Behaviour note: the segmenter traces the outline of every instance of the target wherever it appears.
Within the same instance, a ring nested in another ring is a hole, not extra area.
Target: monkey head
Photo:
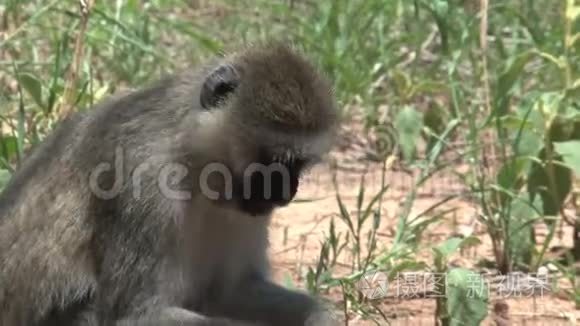
[[[274,208],[287,205],[296,195],[300,178],[308,167],[317,162],[331,147],[338,121],[338,113],[330,84],[308,61],[286,46],[277,45],[251,49],[227,58],[209,70],[200,88],[199,103],[214,131],[214,137],[228,137],[218,142],[227,148],[227,166],[232,170],[233,180],[232,200],[238,208],[252,215],[264,215],[270,213]]]

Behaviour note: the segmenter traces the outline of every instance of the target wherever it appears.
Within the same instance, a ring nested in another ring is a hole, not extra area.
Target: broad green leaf
[[[463,240],[460,245],[460,249],[462,249],[468,247],[480,245],[482,243],[480,239],[474,236],[470,236],[464,239]]]
[[[554,145],[556,150],[562,157],[565,164],[573,169],[576,175],[580,177],[580,140],[570,140],[572,141],[560,142],[555,142]]]
[[[501,167],[498,173],[497,180],[498,184],[501,188],[506,189],[510,191],[515,191],[519,189],[521,185],[520,183],[523,176],[528,162],[529,162],[527,158],[523,157],[518,157],[507,162]]]
[[[426,110],[423,120],[424,125],[428,128],[430,132],[427,136],[427,146],[426,151],[428,154],[438,141],[438,137],[445,131],[447,125],[450,118],[446,110],[435,102]]]
[[[399,143],[405,159],[409,161],[413,159],[415,154],[417,141],[420,136],[423,125],[423,121],[421,113],[417,111],[411,106],[405,106],[398,114],[395,119],[397,128]]]
[[[552,164],[554,181],[550,177],[549,170],[546,163],[546,152],[544,148],[539,153],[538,158],[543,164],[533,160],[528,177],[527,189],[531,200],[533,201],[536,195],[540,195],[543,205],[543,214],[553,216],[558,214],[564,201],[570,192],[572,185],[572,171],[567,167],[562,164],[562,157],[555,152]]]
[[[400,70],[396,70],[392,72],[392,77],[393,83],[395,87],[395,92],[404,98],[411,92],[412,86],[412,82],[410,78],[407,74]]]
[[[541,110],[544,116],[550,117],[554,117],[558,115],[562,108],[563,95],[561,93],[553,92],[546,92],[541,95],[536,102],[534,106],[535,110]]]
[[[449,5],[447,1],[448,0],[434,0],[432,4],[432,8],[435,14],[439,17],[445,17],[447,14],[449,10]]]
[[[529,194],[522,194],[521,196],[512,200],[511,205],[509,225],[509,242],[510,254],[514,263],[528,265],[532,262],[531,261],[533,252],[532,252],[534,244],[531,238],[533,223],[541,215],[537,213],[542,212],[542,204],[541,199],[538,195],[533,202],[529,202]]]
[[[18,139],[14,136],[4,136],[1,138],[0,145],[0,155],[5,161],[9,162],[18,155]]]
[[[30,95],[40,108],[44,110],[44,105],[42,99],[42,85],[38,78],[37,78],[31,74],[27,73],[21,73],[18,78],[21,85]]]
[[[388,274],[388,278],[391,279],[395,278],[398,274],[404,271],[422,271],[426,270],[429,266],[424,262],[413,260],[405,260],[401,262],[399,262],[390,268],[389,267]]]
[[[454,237],[447,240],[441,244],[435,247],[433,250],[443,257],[446,258],[448,257],[459,249],[461,244],[462,240],[461,238]]]
[[[452,255],[458,250],[468,246],[472,246],[481,243],[481,241],[474,237],[470,236],[463,239],[461,238],[454,237],[447,240],[441,244],[433,248],[434,255],[435,260],[436,268],[445,268],[448,258]]]
[[[462,268],[456,268],[449,271],[446,276],[446,280],[447,286],[446,290],[447,304],[447,310],[450,321],[450,326],[478,326],[486,318],[489,298],[488,287],[484,280],[478,273]]]
[[[503,73],[500,74],[496,88],[494,101],[495,105],[494,111],[496,116],[502,116],[508,112],[508,108],[509,100],[511,96],[511,92],[517,82],[523,73],[524,69],[528,62],[532,60],[534,56],[534,51],[527,51],[515,57],[515,58]]]
[[[535,156],[543,143],[543,139],[545,126],[545,121],[541,112],[536,109],[536,101],[529,99],[519,106],[515,114],[511,114],[503,118],[503,126],[509,130],[513,136],[514,141],[513,146],[516,154],[520,156]]]

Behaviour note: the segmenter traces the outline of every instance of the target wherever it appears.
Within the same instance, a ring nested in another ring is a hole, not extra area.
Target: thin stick
[[[74,104],[79,71],[81,66],[84,55],[84,39],[88,24],[90,13],[95,0],[79,0],[79,3],[81,18],[80,28],[76,36],[74,49],[73,62],[68,72],[63,96],[61,104],[57,113],[59,118],[62,119],[69,115],[73,108]]]

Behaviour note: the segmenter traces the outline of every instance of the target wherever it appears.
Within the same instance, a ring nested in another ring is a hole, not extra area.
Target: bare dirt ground
[[[321,245],[329,226],[330,221],[339,211],[331,176],[336,173],[341,196],[348,209],[352,211],[356,210],[356,198],[364,165],[368,171],[365,178],[366,193],[371,194],[378,192],[381,186],[381,165],[346,158],[350,155],[356,157],[356,153],[346,153],[342,150],[332,154],[358,168],[338,169],[327,164],[315,168],[301,185],[298,197],[316,201],[295,203],[278,211],[275,216],[271,228],[271,257],[273,262],[275,279],[279,282],[284,282],[290,277],[297,286],[303,287],[305,283],[304,276],[308,266],[314,267],[317,262]],[[546,293],[537,297],[513,296],[502,298],[492,294],[488,317],[483,325],[575,325],[580,315],[574,308],[574,303],[559,294]],[[493,261],[493,255],[489,238],[480,224],[474,223],[477,206],[465,199],[457,199],[445,204],[443,209],[457,208],[456,212],[445,217],[443,222],[429,228],[422,242],[422,248],[418,254],[418,259],[432,265],[431,246],[466,228],[473,228],[475,235],[482,241],[480,245],[454,257],[451,263],[455,266],[470,268],[483,258]],[[385,315],[389,316],[389,323],[381,321],[380,325],[434,325],[435,300],[426,298],[418,299],[406,299],[389,297],[382,300],[380,306]],[[397,221],[396,217],[412,178],[403,172],[388,171],[387,182],[394,183],[388,193],[383,206],[383,216],[378,236],[379,248],[388,248],[392,243]],[[413,215],[421,211],[443,198],[450,189],[454,189],[454,184],[458,184],[454,191],[461,193],[465,191],[458,182],[449,177],[439,177],[434,179],[423,188],[422,194],[413,207]],[[506,304],[509,309],[509,324],[494,318],[493,307],[497,302]],[[554,240],[552,245],[571,247],[571,230],[565,228],[563,237]],[[377,325],[373,322],[362,320],[351,314],[349,325]],[[341,307],[342,297],[338,291],[332,291],[326,296]],[[339,259],[339,265],[350,266],[349,256]],[[540,244],[546,233],[546,229],[538,229]],[[346,232],[344,225],[336,218],[337,229]]]

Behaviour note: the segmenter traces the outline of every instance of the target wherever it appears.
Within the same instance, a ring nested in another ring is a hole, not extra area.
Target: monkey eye
[[[219,105],[222,101],[226,99],[228,95],[236,89],[239,83],[239,77],[235,68],[230,65],[221,65],[211,72],[206,78],[202,86],[200,97],[200,104],[205,109],[210,109]]]

